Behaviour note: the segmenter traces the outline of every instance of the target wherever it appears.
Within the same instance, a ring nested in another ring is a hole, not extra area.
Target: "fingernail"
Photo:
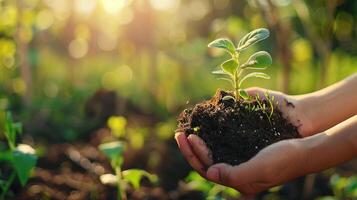
[[[190,144],[193,144],[194,143],[193,136],[194,138],[193,134],[190,134],[187,138]]]
[[[218,181],[219,179],[219,170],[217,168],[213,167],[212,167],[208,169],[207,174],[207,178],[214,181]]]
[[[176,132],[174,136],[175,139],[177,140],[177,139],[181,133],[180,132]]]

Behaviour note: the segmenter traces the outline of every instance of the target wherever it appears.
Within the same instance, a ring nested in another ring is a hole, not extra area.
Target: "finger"
[[[230,165],[223,163],[221,163],[213,165],[207,169],[207,178],[212,181],[224,185],[232,187],[234,185],[235,185],[233,176],[232,171],[233,167]]]
[[[203,164],[201,162],[195,155],[192,150],[191,146],[190,146],[186,136],[184,133],[180,132],[175,134],[175,138],[177,142],[179,148],[182,153],[191,166],[202,176],[205,177],[205,168]]]
[[[191,145],[192,149],[195,154],[202,162],[205,166],[209,166],[213,164],[212,157],[212,155],[210,151],[203,140],[198,136],[193,134],[192,134],[188,136],[188,140]]]
[[[249,96],[255,97],[258,96],[260,100],[265,100],[268,98],[271,100],[274,105],[279,107],[280,109],[282,104],[283,106],[284,96],[279,92],[270,90],[257,87],[253,87],[246,89],[246,93],[247,92]]]
[[[208,169],[206,174],[208,179],[221,184],[236,188],[240,188],[242,186],[256,182],[259,182],[261,168],[259,168],[259,162],[255,162],[253,159],[253,161],[249,161],[244,163],[242,163],[236,166],[232,166],[224,163],[217,164],[212,166]]]
[[[260,97],[258,98],[263,98],[264,96],[264,92],[267,90],[257,87],[249,87],[251,88],[247,88],[246,91],[247,92],[249,96],[256,97],[257,94]]]

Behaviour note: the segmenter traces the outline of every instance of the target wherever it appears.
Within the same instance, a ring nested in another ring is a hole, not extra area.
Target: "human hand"
[[[236,189],[242,193],[248,195],[252,195],[269,188],[278,185],[295,177],[302,175],[307,171],[304,168],[306,164],[307,154],[306,150],[303,146],[303,139],[284,140],[271,145],[265,148],[250,160],[237,166],[233,166],[223,163],[212,165],[212,160],[208,149],[202,139],[201,139],[196,135],[192,134],[187,137],[184,133],[176,133],[175,136],[176,140],[181,151],[190,164],[200,175],[209,180]]]
[[[307,110],[312,109],[312,104],[302,96],[293,96],[285,94],[281,92],[269,90],[257,87],[249,88],[248,87],[247,92],[250,96],[254,96],[258,95],[260,99],[266,99],[266,92],[270,97],[274,96],[274,100],[273,102],[276,107],[282,112],[284,118],[285,118],[291,123],[297,127],[299,134],[303,137],[309,136],[315,134],[313,122],[307,114]]]

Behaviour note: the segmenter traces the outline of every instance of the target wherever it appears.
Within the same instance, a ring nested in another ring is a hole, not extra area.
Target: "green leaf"
[[[219,38],[221,39],[217,39],[208,44],[208,47],[215,48],[219,48],[223,49],[232,54],[236,53],[235,52],[235,47],[233,43],[228,39],[224,38]]]
[[[264,73],[260,72],[254,72],[250,73],[246,75],[241,79],[239,83],[239,88],[243,82],[247,79],[253,77],[268,79],[270,79],[270,76]]]
[[[238,64],[235,59],[232,59],[228,60],[221,64],[222,69],[229,74],[231,74],[233,76],[238,66]]]
[[[138,189],[140,186],[140,182],[142,178],[143,177],[147,177],[152,183],[156,183],[158,179],[156,175],[151,174],[144,170],[138,169],[127,169],[129,170],[125,170],[121,173],[123,174],[123,179],[128,182],[132,184],[135,189]]]
[[[104,143],[104,144],[99,145],[99,149],[111,160],[115,160],[116,158],[121,157],[124,150],[124,143],[119,141],[115,141],[115,142]]]
[[[272,59],[269,53],[265,51],[260,51],[253,54],[253,55],[249,57],[248,61],[244,64],[242,66],[242,70],[243,68],[256,69],[264,69],[272,64]]]
[[[17,148],[17,149],[13,151],[13,158],[12,162],[19,179],[22,186],[24,186],[27,182],[28,179],[30,175],[31,170],[33,169],[36,164],[37,158],[37,156],[30,151],[23,150],[23,148]],[[28,147],[26,148],[30,148],[32,147]]]
[[[213,183],[209,182],[205,179],[200,176],[197,172],[193,171],[191,171],[187,177],[186,176],[185,180],[190,188],[201,191],[206,194],[211,190],[214,185]]]
[[[244,99],[248,99],[249,97],[248,93],[243,89],[239,89],[238,91],[240,96]]]
[[[13,157],[12,152],[11,150],[2,150],[4,151],[0,151],[0,161],[11,161]]]
[[[246,35],[239,41],[237,51],[239,51],[243,50],[248,47],[262,40],[268,38],[270,34],[268,29],[264,28],[261,28],[254,30],[249,33]]]

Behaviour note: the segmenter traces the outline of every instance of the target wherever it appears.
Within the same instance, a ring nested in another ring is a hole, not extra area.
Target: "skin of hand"
[[[355,116],[326,131],[310,137],[299,139],[284,140],[273,144],[263,149],[249,161],[236,166],[232,166],[228,164],[222,163],[212,165],[212,160],[209,155],[209,151],[204,142],[197,136],[193,134],[186,137],[184,133],[176,133],[175,137],[180,149],[185,157],[191,165],[200,175],[209,180],[235,189],[246,195],[250,196],[267,189],[303,175],[320,171],[334,166],[345,161],[355,158],[357,155],[357,116]]]
[[[304,137],[314,134],[314,125],[308,115],[307,116],[305,110],[309,109],[313,105],[310,101],[298,96],[287,95],[281,92],[263,89],[263,88],[254,87],[249,89],[248,87],[247,92],[249,95],[254,97],[258,95],[260,99],[266,99],[266,94],[268,94],[270,99],[274,97],[273,103],[275,107],[277,107],[282,113],[283,117],[289,121],[298,128],[298,131],[301,136]]]
[[[293,124],[298,127],[298,131],[302,137],[310,136],[322,132],[351,117],[357,114],[357,92],[355,92],[357,87],[357,72],[349,77],[339,82],[321,90],[312,93],[301,95],[288,95],[277,91],[273,91],[255,87],[247,89],[249,95],[254,96],[258,94],[261,99],[265,99],[265,93],[268,92],[269,96],[274,96],[274,105],[279,108],[285,118],[289,120]]]
[[[198,136],[191,134],[186,138],[185,133],[176,133],[175,137],[180,149],[192,167],[202,176],[210,181],[234,188],[245,195],[250,196],[275,185],[277,185],[296,176],[302,175],[304,171],[301,168],[306,162],[305,154],[307,153],[305,148],[302,148],[300,143],[294,140],[287,140],[273,144],[265,148],[249,161],[236,166],[232,166],[228,164],[222,163],[212,165],[212,161],[209,157],[209,151],[203,141]],[[211,166],[207,169],[206,171],[206,166]]]
[[[307,138],[280,141],[261,150],[258,154],[248,161],[237,166],[232,166],[223,163],[212,165],[212,160],[208,149],[203,141],[198,136],[190,134],[187,138],[184,133],[176,133],[175,137],[179,147],[185,157],[191,165],[199,174],[207,179],[236,189],[244,194],[251,195],[299,176],[331,167],[346,160],[351,159],[357,155],[357,117],[353,117],[337,126],[330,129],[325,132],[317,134],[350,117],[357,114],[357,107],[355,103],[357,100],[357,93],[350,92],[357,86],[357,73],[349,78],[334,85],[317,92],[305,95],[294,96],[286,95],[280,92],[273,91],[269,91],[269,95],[274,96],[276,105],[290,122],[297,126],[301,136]],[[247,90],[250,96],[258,94],[262,100],[265,98],[266,89],[258,88],[251,88]]]

